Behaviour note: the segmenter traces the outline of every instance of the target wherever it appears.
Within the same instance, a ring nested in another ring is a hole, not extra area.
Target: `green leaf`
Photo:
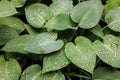
[[[96,58],[95,51],[92,45],[92,42],[88,39],[84,37],[80,36],[75,39],[75,44],[77,45],[75,45],[71,42],[67,43],[65,47],[65,53],[68,59],[74,64],[80,68],[81,68],[91,73],[93,73],[94,68],[95,66]]]
[[[11,16],[13,17],[8,17],[0,18],[0,24],[9,26],[10,27],[14,29],[19,33],[21,33],[25,28],[24,24],[19,18],[15,17]]]
[[[73,26],[75,26],[71,19],[70,18],[68,14],[60,14],[52,18],[46,23],[45,27],[51,29],[59,30],[72,29],[77,29],[77,28]]]
[[[65,54],[64,49],[61,50],[52,54],[46,55],[43,60],[43,67],[42,71],[43,73],[53,71],[58,70],[66,66],[70,63],[67,58]]]
[[[44,74],[40,76],[41,79],[39,80],[65,80],[65,78],[64,74],[63,74],[59,71],[55,72],[52,72]]]
[[[49,32],[43,32],[45,33],[41,33],[37,35],[36,34],[33,38],[32,36],[32,40],[31,38],[29,42],[28,40],[28,43],[25,48],[25,50],[28,50],[26,51],[31,52],[35,54],[45,54],[53,52],[58,50],[62,48],[64,44],[65,43],[61,40],[56,40],[57,38],[57,34],[52,32],[51,33]]]
[[[92,1],[85,1],[77,4],[73,9],[71,13],[71,17],[74,22],[79,23],[78,26],[81,28],[88,29],[93,27],[97,25],[101,17],[103,9],[103,6],[100,1],[94,0],[90,0]]]
[[[108,25],[107,26],[112,30],[118,32],[120,32],[120,7],[117,8],[113,9],[112,9],[107,12],[105,16],[105,21]]]
[[[2,49],[3,51],[10,52],[17,52],[25,54],[29,53],[23,49],[25,48],[25,47],[28,41],[30,40],[31,36],[29,35],[21,35],[23,36],[19,36],[17,37],[12,39],[8,42],[7,43]]]
[[[120,53],[120,38],[116,37],[112,35],[107,35],[103,38],[104,42],[105,43],[103,43],[99,41],[98,40],[94,42],[95,49],[97,53],[96,53],[100,59],[104,61],[106,63],[114,67],[120,68],[120,57],[119,59]]]
[[[8,61],[0,63],[0,80],[19,80],[19,78],[21,74],[21,68],[18,62],[14,59],[11,59]]]
[[[98,25],[90,29],[91,32],[101,38],[103,38],[104,34],[102,31],[102,27],[101,29],[100,25]]]
[[[14,5],[10,2],[8,1],[0,1],[0,17],[5,17],[13,15],[17,13],[17,12]]]
[[[60,1],[62,0],[56,0],[58,1],[54,1],[50,6],[50,8],[54,16],[60,14],[70,14],[71,11],[73,7],[73,3],[72,0],[66,0],[62,1],[64,0]]]
[[[5,62],[4,56],[2,55],[0,55],[0,63]]]
[[[19,79],[22,80],[34,80],[32,79],[37,80],[65,80],[65,78],[63,74],[59,71],[57,72],[53,72],[42,74],[41,71],[41,67],[39,65],[35,64],[31,66],[30,66],[25,70],[24,71],[22,74],[21,78]]]
[[[120,71],[107,67],[100,67],[102,68],[98,68],[98,69],[94,71],[93,75],[93,79],[96,80],[120,80]]]
[[[35,3],[37,4],[33,4],[25,8],[25,13],[27,20],[32,26],[36,28],[40,28],[45,24],[46,20],[49,20],[52,16],[52,14],[48,6],[44,5],[45,4]]]
[[[11,1],[17,8],[21,7],[25,4],[26,0],[11,0]]]
[[[13,29],[5,25],[0,25],[0,45],[3,45],[13,38],[17,37],[18,36],[17,32]]]
[[[21,76],[20,80],[41,80],[40,75],[41,67],[37,64],[35,64],[28,67],[28,68],[24,70]]]
[[[105,13],[111,9],[113,9],[119,7],[120,7],[120,0],[106,0],[105,9],[104,13],[105,11]]]

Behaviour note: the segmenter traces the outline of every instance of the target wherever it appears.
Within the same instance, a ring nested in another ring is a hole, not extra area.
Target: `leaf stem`
[[[102,31],[108,27],[109,26],[106,26],[102,28]]]
[[[78,3],[80,3],[80,0],[78,0]]]
[[[91,79],[92,78],[82,75],[75,74],[71,76],[73,76],[83,78]]]

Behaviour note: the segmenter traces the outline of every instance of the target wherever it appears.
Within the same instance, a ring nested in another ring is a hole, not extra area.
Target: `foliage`
[[[0,0],[0,80],[120,80],[120,23],[120,7],[119,0]],[[101,4],[106,3],[107,4]]]

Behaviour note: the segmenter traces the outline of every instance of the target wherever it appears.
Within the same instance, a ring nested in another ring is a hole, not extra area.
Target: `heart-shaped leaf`
[[[24,70],[21,76],[20,80],[41,80],[40,75],[41,67],[37,64],[35,64],[28,67],[28,68]]]
[[[91,73],[93,73],[93,70],[95,66],[96,58],[95,51],[92,45],[92,42],[88,39],[84,37],[80,36],[75,39],[75,44],[77,45],[75,45],[71,42],[67,43],[65,47],[65,53],[68,59],[73,63],[80,68],[81,68]]]
[[[46,23],[45,27],[51,29],[59,30],[72,29],[77,29],[77,28],[73,26],[75,26],[71,19],[70,18],[68,14],[60,14],[56,16],[51,19]]]
[[[101,17],[103,9],[103,6],[100,1],[94,0],[90,0],[92,1],[85,1],[78,4],[73,8],[71,15],[72,20],[77,23],[79,23],[78,26],[85,29],[91,28],[97,25]]]
[[[19,80],[19,78],[21,74],[21,68],[18,62],[14,59],[10,59],[9,61],[1,62],[0,65],[0,80]]]
[[[73,3],[72,0],[66,0],[62,1],[60,0],[56,0],[58,1],[54,1],[50,6],[50,8],[52,12],[54,15],[54,16],[60,14],[70,14],[71,11],[73,7]]]
[[[93,79],[96,80],[120,80],[120,71],[107,67],[103,67],[96,69],[93,74]]]
[[[107,12],[105,16],[105,21],[108,25],[108,27],[114,31],[119,32],[120,32],[120,7],[117,8],[113,9],[112,9]]]
[[[0,1],[0,17],[5,17],[13,15],[17,13],[17,12],[14,5],[10,2],[8,1]]]
[[[32,79],[37,80],[65,80],[65,78],[63,74],[59,71],[57,72],[53,72],[42,74],[41,71],[41,67],[39,65],[35,64],[31,66],[30,66],[25,70],[24,71],[22,74],[21,78],[19,79],[22,80],[34,80]]]
[[[21,33],[25,28],[24,24],[21,20],[16,17],[3,17],[5,18],[0,18],[0,24],[9,26],[10,27],[14,29],[19,33]]]
[[[12,28],[5,25],[0,25],[0,45],[3,45],[13,38],[18,36],[18,33],[13,29]]]
[[[32,26],[36,28],[40,28],[45,24],[46,20],[50,19],[52,15],[52,14],[48,6],[44,5],[45,4],[35,3],[37,4],[33,4],[25,8],[25,13],[27,20]]]
[[[49,32],[45,32],[40,34],[34,36],[34,38],[33,36],[31,40],[30,38],[30,40],[26,46],[25,49],[26,50],[33,53],[38,54],[45,54],[53,52],[58,50],[62,48],[64,44],[65,43],[61,40],[57,40],[56,42],[57,36],[57,34],[55,33]]]
[[[58,70],[66,66],[70,63],[67,58],[65,54],[64,49],[61,50],[52,54],[46,55],[43,60],[43,67],[42,72],[45,73],[46,72]]]
[[[10,52],[17,52],[25,54],[29,53],[23,49],[25,48],[25,47],[28,41],[30,40],[31,36],[29,35],[21,35],[23,36],[19,36],[17,37],[12,39],[8,42],[7,43],[2,49],[3,51]]]
[[[119,59],[120,53],[120,38],[116,37],[112,35],[107,35],[103,38],[104,42],[105,43],[103,43],[99,41],[98,40],[94,42],[94,45],[96,49],[95,49],[97,53],[96,53],[99,57],[99,58],[105,62],[106,63],[114,67],[120,68],[120,57]]]

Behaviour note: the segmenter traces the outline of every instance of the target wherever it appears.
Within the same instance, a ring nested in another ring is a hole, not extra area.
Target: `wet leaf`
[[[60,0],[56,0],[58,1],[54,1],[50,6],[50,8],[52,12],[54,15],[54,16],[60,14],[70,14],[71,11],[73,7],[73,3],[72,0],[66,0],[62,1]]]
[[[24,22],[22,22],[19,18],[15,17],[11,16],[13,17],[8,17],[0,18],[0,24],[9,26],[10,27],[14,29],[19,33],[20,33],[25,29]]]
[[[46,55],[43,60],[43,67],[42,72],[45,73],[43,72],[48,72],[58,70],[66,66],[70,63],[67,58],[65,54],[64,49],[63,49],[59,51],[51,54],[50,55]]]
[[[7,43],[2,49],[3,51],[10,52],[17,52],[25,54],[29,53],[23,49],[25,48],[25,47],[28,41],[30,40],[31,36],[29,35],[21,35],[23,36],[19,36],[17,37],[12,39],[8,42]]]
[[[13,15],[17,13],[17,12],[14,5],[10,2],[8,1],[0,1],[0,18],[3,17],[5,17]]]
[[[13,29],[12,28],[5,25],[0,25],[0,45],[3,45],[13,38],[17,37],[18,35],[18,33]]]
[[[118,32],[120,32],[120,7],[117,8],[113,9],[112,9],[107,12],[105,16],[105,21],[108,25],[107,26],[112,30]]]
[[[94,0],[90,0],[92,1],[86,1],[78,3],[73,9],[71,13],[71,17],[74,22],[79,23],[78,26],[81,28],[88,29],[93,27],[97,25],[101,17],[103,9],[103,6],[100,1]]]
[[[99,58],[105,62],[106,63],[114,67],[120,68],[120,62],[119,64],[120,60],[120,57],[119,59],[120,53],[120,38],[116,37],[112,35],[107,35],[103,38],[104,42],[103,43],[99,41],[98,40],[94,42],[94,45],[96,49],[97,53],[96,53],[99,57]]]
[[[88,39],[84,37],[80,36],[75,39],[75,44],[74,44],[71,42],[67,43],[65,47],[65,53],[68,59],[74,64],[80,68],[81,68],[91,73],[93,73],[93,70],[95,66],[96,58],[95,51],[92,45],[92,42]]]
[[[24,70],[21,76],[20,80],[41,80],[40,75],[41,67],[37,64],[35,64],[28,67],[28,68]]]
[[[46,20],[49,20],[52,16],[52,14],[48,6],[44,5],[45,4],[35,3],[37,4],[33,4],[25,8],[25,13],[27,21],[34,27],[37,28],[41,28],[46,22]],[[48,13],[49,13],[49,14],[48,15]]]
[[[11,60],[0,63],[0,80],[18,80],[21,74],[21,68],[18,62],[14,59],[9,59]]]
[[[29,52],[36,54],[47,54],[58,50],[62,48],[64,44],[65,43],[61,40],[56,40],[57,38],[57,34],[52,32],[43,32],[45,33],[41,33],[37,35],[36,34],[33,38],[32,36],[32,40],[31,38],[29,42],[28,40],[28,43],[25,48],[25,50],[27,50]]]
[[[71,19],[70,19],[69,15],[65,14],[60,14],[56,16],[51,19],[46,23],[45,27],[51,29],[59,30],[72,29],[77,29],[77,28],[73,26],[75,26]]]
[[[102,67],[97,69],[96,69],[93,74],[93,79],[96,80],[120,80],[120,76],[118,75],[120,75],[120,71],[107,67]]]

